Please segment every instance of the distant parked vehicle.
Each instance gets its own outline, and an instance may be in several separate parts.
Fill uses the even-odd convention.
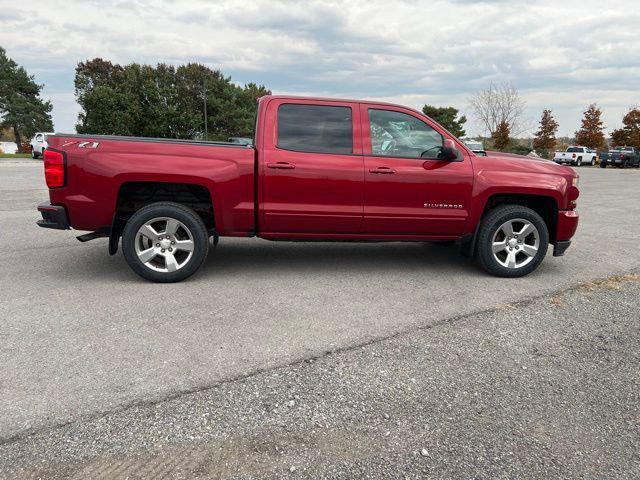
[[[251,145],[253,144],[253,140],[251,138],[243,137],[229,137],[228,142],[233,144],[244,145]]]
[[[44,151],[48,147],[46,139],[47,135],[53,135],[53,132],[37,132],[31,140],[30,144],[32,151],[32,158],[36,159],[43,155]]]
[[[622,146],[617,146],[607,154],[606,158],[601,158],[601,167],[605,168],[608,166],[613,166],[623,168],[630,166],[640,167],[640,151],[634,147]]]
[[[487,156],[487,154],[481,141],[471,140],[466,140],[464,142],[467,147],[478,156]]]
[[[0,153],[7,154],[16,154],[18,151],[18,147],[16,143],[14,142],[0,142]]]
[[[581,166],[585,164],[592,166],[596,164],[597,152],[586,147],[580,146],[569,146],[565,152],[556,151],[554,155],[554,162],[561,164],[568,164],[576,166]]]

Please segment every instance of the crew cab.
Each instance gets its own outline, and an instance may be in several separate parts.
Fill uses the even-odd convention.
[[[617,146],[612,149],[601,162],[601,167],[605,168],[608,166],[615,166],[620,168],[624,168],[630,166],[640,167],[640,152],[635,147],[623,146]]]
[[[145,280],[172,282],[188,278],[203,264],[210,248],[221,237],[258,237],[271,240],[342,241],[457,241],[465,254],[474,256],[486,271],[503,277],[520,277],[538,268],[552,243],[555,257],[565,253],[577,228],[578,175],[570,168],[518,155],[478,156],[436,122],[416,110],[386,103],[268,95],[258,101],[253,146],[213,142],[90,135],[51,135],[45,155],[44,170],[50,200],[40,205],[40,227],[89,231],[77,238],[82,241],[108,236],[110,254],[116,254],[120,243],[128,265]]]
[[[554,154],[554,162],[561,164],[569,164],[577,166],[582,166],[584,163],[592,166],[596,164],[597,152],[586,147],[582,146],[569,146],[566,151],[556,151]]]
[[[31,140],[30,143],[32,155],[32,158],[36,159],[42,156],[47,147],[47,136],[52,135],[54,133],[42,132],[37,132]]]

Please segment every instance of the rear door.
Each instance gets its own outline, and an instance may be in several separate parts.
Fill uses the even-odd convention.
[[[365,191],[363,233],[374,235],[417,236],[456,236],[465,233],[466,223],[469,214],[473,180],[473,167],[470,156],[460,143],[451,137],[438,125],[410,110],[399,107],[368,105],[363,104],[360,109],[363,122],[363,146],[365,157]],[[461,153],[457,161],[446,161],[439,158],[446,137],[453,140]]]
[[[267,106],[263,145],[260,166],[262,186],[260,193],[262,210],[260,230],[265,233],[298,234],[355,234],[360,231],[363,217],[364,171],[364,162],[362,154],[359,110],[357,104],[340,102],[274,98]]]

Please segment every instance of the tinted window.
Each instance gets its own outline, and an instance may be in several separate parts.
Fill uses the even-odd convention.
[[[369,114],[372,148],[373,155],[410,158],[428,158],[437,159],[441,153],[443,145],[443,137],[429,125],[410,115],[395,111],[370,109]]]
[[[306,152],[332,153],[339,154],[353,154],[353,135],[352,112],[350,107],[343,107],[291,104],[282,104],[278,110],[278,147],[285,149]]]
[[[580,147],[569,147],[567,150],[567,152],[583,152],[583,149]]]

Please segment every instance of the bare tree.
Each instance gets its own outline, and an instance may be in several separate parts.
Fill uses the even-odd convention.
[[[510,82],[506,82],[498,84],[492,81],[487,88],[479,91],[471,98],[470,103],[477,121],[484,127],[489,136],[493,136],[501,124],[507,124],[512,135],[516,136],[524,132],[528,128],[523,120],[523,116],[525,108],[525,103],[514,86]]]

